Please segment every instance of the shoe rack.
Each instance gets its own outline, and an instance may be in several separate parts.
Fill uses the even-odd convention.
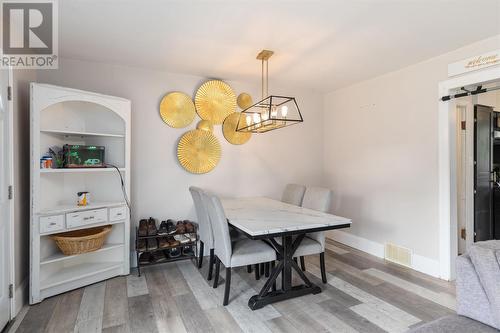
[[[197,246],[199,238],[198,231],[198,226],[195,222],[189,221],[195,229],[191,233],[187,232],[178,232],[178,230],[169,234],[158,234],[158,229],[151,233],[146,236],[139,235],[139,228],[136,227],[136,239],[135,246],[136,250],[138,275],[140,278],[141,274],[141,267],[145,267],[160,264],[182,260],[194,260],[197,267],[198,263],[198,259],[197,255],[198,250]],[[194,236],[190,240],[176,245],[171,245],[171,241],[175,240],[174,236],[184,236],[188,238],[190,237],[187,235]],[[140,242],[146,242],[145,246],[140,246]],[[167,239],[167,245],[165,245],[165,239]],[[153,247],[149,247],[151,243],[153,243]],[[179,254],[175,255],[176,250]]]

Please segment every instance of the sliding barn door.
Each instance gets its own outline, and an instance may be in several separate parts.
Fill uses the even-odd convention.
[[[474,116],[475,120],[474,129],[474,159],[475,163],[474,182],[474,188],[475,192],[474,199],[474,242],[493,239],[493,193],[492,170],[492,152],[493,108],[486,106],[474,105]]]

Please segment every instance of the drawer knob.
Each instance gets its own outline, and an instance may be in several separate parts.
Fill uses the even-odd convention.
[[[53,226],[57,225],[57,223],[53,222],[52,222],[48,225]]]

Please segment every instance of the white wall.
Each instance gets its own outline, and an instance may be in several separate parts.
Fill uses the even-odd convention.
[[[447,65],[452,62],[500,48],[500,35],[388,74],[372,79],[326,94],[325,99],[325,133],[324,160],[325,184],[334,189],[333,211],[340,215],[351,217],[354,223],[348,235],[336,233],[339,237],[379,255],[383,254],[381,246],[387,241],[412,249],[416,255],[415,268],[433,273],[437,272],[437,261],[439,256],[438,187],[438,82],[447,79]]]
[[[162,121],[159,114],[159,102],[166,92],[181,91],[193,96],[196,90],[207,78],[175,74],[144,69],[62,59],[58,70],[39,70],[37,81],[123,97],[132,100],[132,191],[133,221],[151,216],[161,219],[171,218],[176,219],[195,218],[194,208],[188,189],[191,184],[215,191],[225,196],[248,196],[263,195],[279,198],[284,187],[288,182],[320,185],[322,177],[323,98],[321,94],[297,88],[274,87],[270,81],[270,92],[291,95],[296,97],[306,122],[280,130],[253,136],[248,143],[240,146],[231,145],[223,138],[221,126],[215,126],[214,131],[222,146],[222,157],[219,164],[212,172],[202,175],[191,175],[179,165],[176,155],[176,145],[182,134],[195,128],[198,117],[188,128],[180,129],[171,128]],[[228,81],[236,93],[249,92],[256,102],[260,96],[259,82],[245,83]]]

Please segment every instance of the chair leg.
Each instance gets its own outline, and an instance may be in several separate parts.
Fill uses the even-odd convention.
[[[265,266],[265,273],[264,273],[266,278],[269,277],[269,271],[270,263],[268,262],[264,264]]]
[[[252,273],[252,266],[251,265],[247,265],[247,273]]]
[[[305,264],[304,256],[300,256],[300,262],[302,271],[306,271]]]
[[[260,266],[260,274],[261,276],[265,274],[264,263],[261,263]]]
[[[320,266],[321,270],[322,282],[326,284],[327,283],[326,272],[325,265],[325,261],[324,252],[323,252],[321,253],[320,254]]]
[[[214,279],[213,288],[217,288],[218,286],[219,277],[220,267],[220,261],[218,257],[215,257],[216,266],[215,271],[215,275]]]
[[[296,262],[295,263],[299,264],[298,263],[297,257],[295,257],[292,259]]]
[[[199,259],[198,262],[198,268],[202,268],[202,265],[204,253],[204,245],[203,241],[200,241]]]
[[[260,266],[259,264],[255,264],[254,271],[255,269],[255,279],[258,280],[260,279],[260,270],[259,266]]]
[[[231,269],[230,267],[226,267],[225,284],[225,290],[223,304],[225,307],[228,303],[230,291],[231,273]]]
[[[212,278],[213,267],[215,262],[214,255],[214,249],[211,249],[210,251],[209,266],[209,270],[207,279],[209,282]]]

